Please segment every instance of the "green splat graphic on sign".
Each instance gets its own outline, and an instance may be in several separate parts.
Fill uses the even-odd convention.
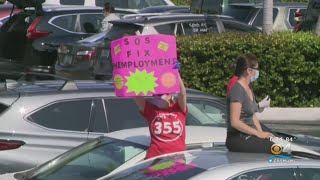
[[[175,163],[171,161],[170,162],[166,162],[156,165],[152,166],[154,167],[149,168],[154,171],[157,171],[169,168],[174,165],[175,165]]]
[[[119,45],[117,45],[114,49],[115,55],[116,55],[121,52],[121,49]]]
[[[157,78],[154,77],[154,72],[148,73],[145,71],[147,70],[139,71],[137,68],[135,73],[129,72],[131,74],[128,76],[126,76],[127,81],[126,85],[128,88],[127,93],[133,92],[137,95],[140,95],[138,94],[143,93],[143,95],[147,95],[148,92],[152,92],[155,93],[155,89],[158,85],[156,83]]]

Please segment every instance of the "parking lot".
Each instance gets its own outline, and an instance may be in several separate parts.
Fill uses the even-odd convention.
[[[263,31],[263,4],[259,2],[233,1],[192,0],[191,4],[180,6],[174,4],[181,1],[171,0],[7,0],[0,3],[0,179],[10,180],[33,179],[37,180],[148,179],[177,179],[282,180],[320,180],[320,123],[304,124],[302,118],[299,125],[278,118],[275,124],[256,115],[274,106],[281,108],[308,108],[320,106],[320,97],[318,89],[319,61],[319,46],[313,43],[320,42],[320,38],[311,33],[297,32],[295,28],[301,23],[298,15],[310,13],[308,3],[294,3],[274,2],[273,7],[273,30],[276,35],[266,36]],[[230,92],[225,92],[229,79],[236,78]],[[299,43],[306,43],[309,47],[302,47]]]

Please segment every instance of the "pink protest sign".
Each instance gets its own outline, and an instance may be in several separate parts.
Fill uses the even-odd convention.
[[[178,77],[178,70],[174,69],[173,70],[174,64],[177,60],[176,45],[176,40],[174,36],[168,35],[146,35],[142,36],[127,36],[111,42],[111,52],[113,68],[113,77],[115,88],[116,96],[150,96],[154,94],[177,93],[180,91]]]

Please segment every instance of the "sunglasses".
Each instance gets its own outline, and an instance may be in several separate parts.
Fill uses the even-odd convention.
[[[250,69],[257,70],[259,70],[259,68],[251,67],[250,68]]]

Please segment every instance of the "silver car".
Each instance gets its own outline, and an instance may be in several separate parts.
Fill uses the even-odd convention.
[[[31,168],[40,164],[88,140],[104,134],[120,130],[147,126],[147,122],[143,118],[133,100],[129,98],[117,98],[114,93],[113,82],[77,81],[78,82],[57,80],[55,81],[40,81],[32,83],[19,84],[11,83],[5,85],[9,90],[0,92],[0,120],[1,124],[0,129],[0,173],[19,171]],[[187,117],[187,125],[215,126],[225,131],[225,112],[224,99],[203,93],[199,91],[188,89],[188,101],[189,113]],[[225,138],[225,133],[221,133],[220,137]]]
[[[187,151],[182,153],[178,153],[170,155],[166,155],[145,161],[116,174],[112,175],[108,175],[98,180],[126,180],[155,179],[170,180],[174,179],[207,180],[296,180],[300,179],[307,180],[316,180],[320,179],[320,156],[315,157],[318,159],[307,158],[302,154],[299,156],[273,156],[266,154],[230,152],[224,149],[200,149]]]
[[[134,129],[123,130],[111,133],[107,135],[96,138],[81,145],[35,168],[22,172],[8,174],[0,176],[0,179],[62,179],[95,179],[108,174],[113,174],[129,167],[139,162],[144,160],[150,141],[149,131],[148,128],[136,128]],[[186,139],[187,149],[202,148],[223,145],[225,140],[225,139],[219,135],[226,133],[225,129],[210,127],[186,127]]]
[[[0,92],[0,133],[1,137],[0,142],[0,174],[5,173],[19,171],[31,168],[43,163],[48,160],[88,140],[102,135],[108,133],[121,130],[147,126],[146,122],[139,112],[138,108],[132,99],[128,98],[119,98],[115,96],[113,82],[77,81],[68,81],[57,80],[53,81],[37,81],[32,83],[28,82],[22,84],[12,83],[7,83],[5,86],[8,90]],[[196,126],[211,126],[221,130],[219,135],[212,137],[217,138],[226,139],[226,111],[224,98],[218,97],[194,90],[188,88],[188,108],[189,112],[186,118],[186,124]],[[303,141],[308,142],[290,135],[273,133],[280,136],[284,139],[289,136],[293,138],[295,142]],[[262,123],[262,127],[267,131],[266,127]],[[313,142],[312,145],[319,146]],[[286,144],[279,144],[285,147]]]

